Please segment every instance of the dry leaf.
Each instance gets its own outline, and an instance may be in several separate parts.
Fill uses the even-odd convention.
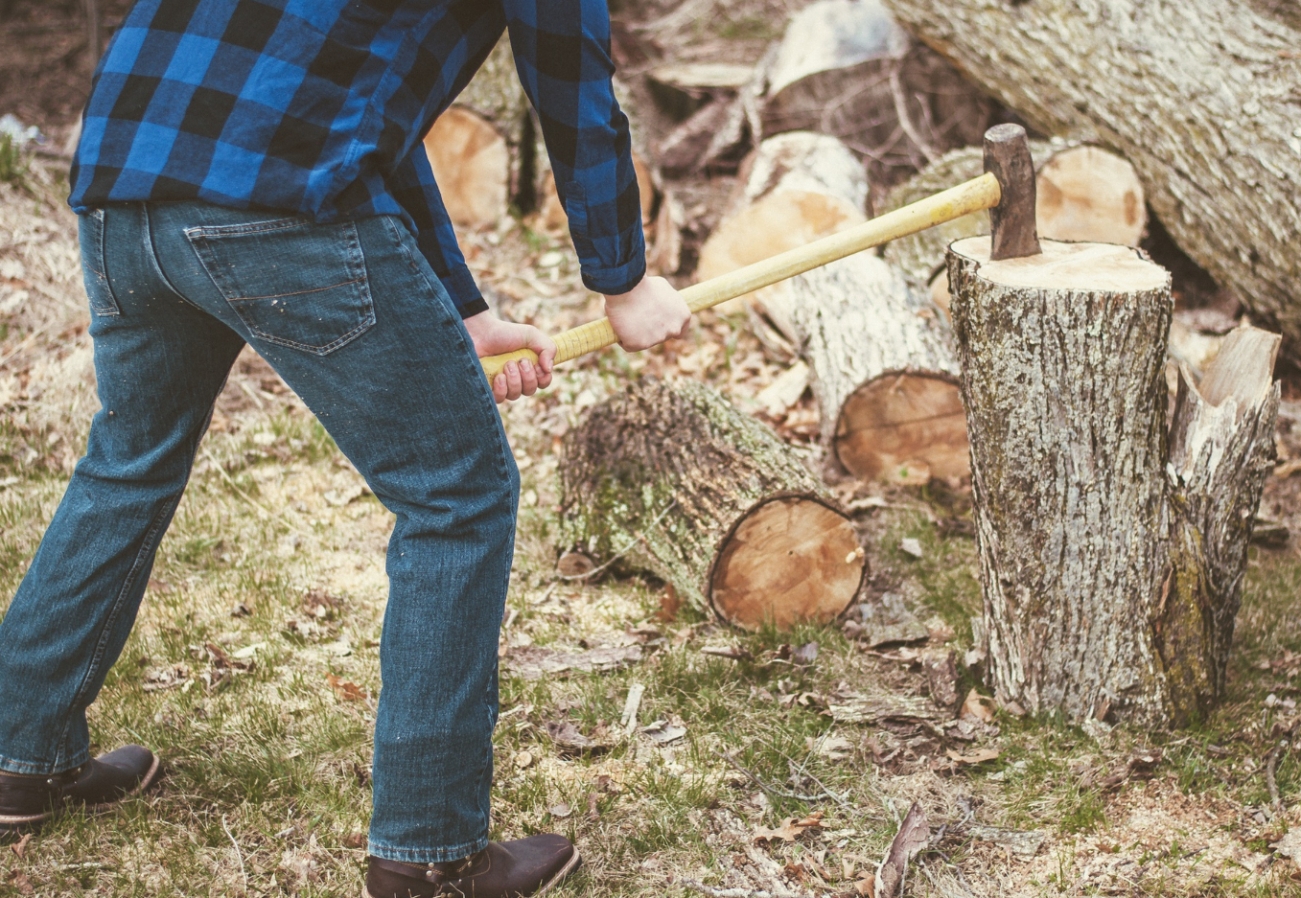
[[[26,848],[30,844],[34,834],[29,832],[22,837],[18,842],[11,846],[12,849],[19,859],[24,859]]]
[[[9,880],[20,895],[31,895],[35,894],[35,890],[27,876],[22,871],[14,870],[9,875]]]
[[[981,695],[973,688],[969,692],[964,702],[959,716],[972,718],[986,723],[993,722],[997,706],[992,698]]]
[[[924,554],[922,547],[918,539],[914,538],[904,538],[900,544],[900,549],[904,552],[916,558],[922,558]]]
[[[143,691],[148,692],[154,692],[166,690],[180,686],[190,682],[190,670],[187,665],[179,663],[166,668],[152,670],[145,674],[143,682]]]
[[[760,826],[756,826],[752,837],[754,842],[781,840],[787,842],[793,842],[808,829],[821,827],[822,812],[816,812],[806,817],[798,820],[793,817],[787,818],[782,825],[775,829],[770,829]]]
[[[811,737],[806,738],[806,744],[811,751],[815,751],[819,755],[833,761],[840,761],[853,756],[856,747],[854,743],[842,736],[833,736],[822,739]]]
[[[957,764],[965,766],[978,764],[997,759],[1000,755],[999,749],[987,748],[978,750],[970,755],[964,755],[952,749],[947,750],[946,755]]]
[[[359,832],[352,832],[345,836],[342,841],[343,847],[351,849],[361,849],[367,847],[367,838],[366,834]]]
[[[1013,854],[1023,857],[1033,857],[1046,839],[1046,833],[1038,831],[1018,831],[972,824],[966,833],[972,839],[1000,845]]]
[[[571,670],[586,671],[602,671],[611,670],[643,660],[643,648],[638,645],[604,646],[580,652],[570,652],[535,646],[511,647],[506,655],[505,666],[508,670],[525,679],[539,679],[547,675]]]
[[[562,756],[570,757],[580,755],[602,752],[610,748],[609,744],[590,739],[578,730],[576,726],[570,721],[548,721],[545,726],[548,733]]]
[[[354,683],[345,680],[333,674],[327,674],[327,683],[331,686],[340,701],[364,701],[368,700],[368,694]]]
[[[583,553],[570,551],[562,554],[557,562],[557,573],[563,577],[582,577],[594,571],[596,567],[595,562]]]
[[[1301,829],[1291,829],[1276,842],[1270,845],[1279,856],[1290,858],[1297,867],[1301,869]]]
[[[572,807],[567,803],[560,803],[549,808],[548,810],[552,817],[559,819],[565,819],[573,813]]]

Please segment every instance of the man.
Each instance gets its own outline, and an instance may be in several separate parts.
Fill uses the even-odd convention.
[[[91,760],[85,714],[131,629],[159,540],[168,525],[230,365],[246,342],[254,346],[311,408],[397,520],[387,553],[390,591],[380,652],[383,687],[377,712],[367,896],[381,898],[461,892],[483,898],[541,892],[579,864],[575,848],[559,835],[488,844],[491,735],[497,716],[496,648],[511,561],[518,475],[493,402],[525,396],[550,383],[554,344],[534,328],[498,320],[488,310],[466,267],[419,141],[508,28],[522,84],[537,109],[586,285],[606,296],[607,311],[625,349],[642,349],[684,331],[690,313],[664,280],[645,277],[644,244],[626,120],[612,95],[606,0],[137,0],[96,72],[72,175],[71,205],[78,212],[100,400],[83,459],[0,628],[0,827],[36,824],[67,803],[103,804],[152,785],[160,768],[154,753],[135,745]],[[513,364],[489,386],[475,357],[523,347],[539,353],[538,365]]]

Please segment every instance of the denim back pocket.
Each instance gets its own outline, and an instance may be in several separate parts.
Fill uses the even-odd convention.
[[[367,279],[364,257],[354,222],[317,224],[300,217],[231,225],[191,227],[184,233],[216,287],[254,336],[272,343],[324,356],[354,339],[375,323],[374,306]]]
[[[79,217],[79,240],[84,284],[92,312],[100,316],[119,316],[121,312],[109,280],[105,258],[104,223],[105,211],[102,207],[90,210]]]

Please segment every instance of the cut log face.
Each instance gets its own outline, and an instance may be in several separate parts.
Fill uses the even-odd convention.
[[[966,420],[956,376],[890,371],[862,385],[845,402],[840,411],[833,444],[837,459],[856,477],[872,480],[893,476],[906,481],[965,477],[970,473]]]
[[[1051,239],[1066,241],[1085,241],[1137,246],[1145,230],[1146,218],[1143,189],[1131,164],[1120,157],[1094,146],[1079,146],[1056,153],[1038,168],[1036,180],[1036,219],[1040,234]]]
[[[506,139],[488,120],[468,109],[454,105],[441,114],[424,139],[424,146],[449,215],[456,225],[471,228],[495,226],[508,212],[511,156]]]
[[[836,138],[810,132],[792,132],[766,140],[741,164],[741,186],[732,200],[733,209],[702,245],[696,273],[701,282],[863,222],[868,186],[863,167],[853,153]],[[762,297],[781,294],[788,289],[784,283],[721,304],[717,309],[724,314],[741,311],[757,300],[761,312],[769,305]],[[785,321],[773,321],[789,340],[792,333]],[[771,304],[774,309],[783,304],[779,298]]]
[[[749,511],[736,525],[717,558],[710,579],[710,601],[717,614],[728,623],[754,631],[767,624],[783,631],[800,622],[829,623],[847,608],[846,596],[855,596],[863,577],[862,554],[854,527],[844,515],[820,501],[799,495],[765,500]]]
[[[1179,723],[1206,712],[1223,690],[1228,648],[1240,595],[1250,529],[1272,453],[1278,386],[1269,384],[1278,337],[1250,329],[1225,346],[1198,389],[1185,370],[1168,441],[1164,360],[1172,307],[1169,274],[1132,249],[1102,244],[1066,244],[1045,240],[1041,256],[990,262],[988,237],[956,241],[949,253],[953,321],[962,361],[962,388],[971,442],[974,505],[989,657],[988,680],[1002,701],[1016,701],[1033,712],[1059,712],[1074,721],[1111,716],[1153,727]]]
[[[694,381],[666,382],[644,377],[625,392],[592,409],[586,421],[566,435],[562,463],[562,542],[601,562],[617,554],[624,569],[648,571],[672,584],[680,596],[699,607],[714,607],[725,620],[752,628],[768,620],[781,627],[803,620],[826,621],[844,611],[857,594],[868,566],[850,521],[831,504],[824,487],[769,428],[735,408],[715,390]]]

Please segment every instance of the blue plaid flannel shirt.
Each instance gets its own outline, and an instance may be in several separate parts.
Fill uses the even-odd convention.
[[[97,69],[71,174],[70,203],[76,212],[114,202],[200,200],[232,208],[278,210],[302,214],[321,222],[386,214],[401,215],[464,318],[488,308],[465,263],[420,139],[467,83],[507,28],[521,82],[536,110],[587,287],[615,295],[633,288],[645,273],[645,247],[627,121],[612,93],[607,0],[136,0]]]

